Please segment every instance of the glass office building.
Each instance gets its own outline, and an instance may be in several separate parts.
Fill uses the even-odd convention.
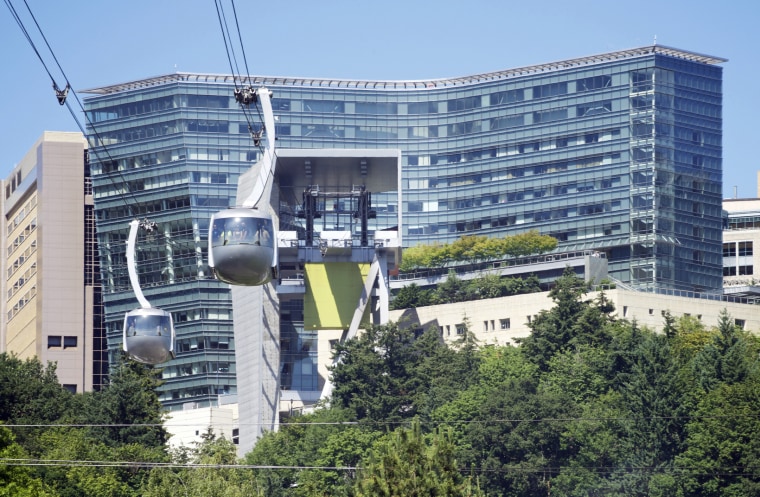
[[[395,227],[398,209],[403,209],[403,245],[451,241],[465,235],[503,236],[534,229],[559,239],[559,250],[595,249],[607,253],[610,276],[637,288],[719,292],[722,283],[721,204],[722,180],[722,65],[725,59],[662,46],[652,46],[459,78],[417,81],[374,81],[253,77],[249,84],[273,89],[279,148],[393,148],[402,150],[403,206],[382,195],[373,196],[377,229]],[[119,345],[123,313],[136,306],[125,267],[124,246],[130,219],[149,217],[160,229],[139,239],[138,261],[144,292],[153,305],[174,313],[178,338],[179,357],[165,369],[164,403],[171,408],[187,402],[209,403],[219,394],[235,393],[234,343],[229,288],[210,278],[205,242],[210,214],[233,204],[238,178],[259,156],[250,136],[249,122],[232,96],[238,82],[228,75],[179,73],[94,89],[86,100],[101,259],[110,343]],[[301,204],[301,192],[288,191],[287,178],[280,178],[280,218],[286,229],[303,230],[295,213]]]

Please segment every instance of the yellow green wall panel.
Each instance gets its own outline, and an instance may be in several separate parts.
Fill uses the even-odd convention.
[[[309,330],[320,329],[348,329],[363,289],[364,283],[370,269],[370,263],[335,262],[337,263],[311,264],[305,264],[305,274],[306,292],[304,300],[304,328]],[[364,322],[370,306],[368,305],[362,320]]]

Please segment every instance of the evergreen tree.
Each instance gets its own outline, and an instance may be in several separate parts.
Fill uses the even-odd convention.
[[[680,471],[679,486],[684,497],[739,497],[760,495],[760,420],[757,415],[760,410],[760,378],[756,374],[740,383],[722,383],[702,397],[686,428],[687,436],[684,451],[676,457],[676,465]]]
[[[163,426],[163,409],[159,400],[156,389],[161,384],[160,370],[129,360],[122,356],[121,360],[111,371],[108,384],[100,391],[87,393],[78,398],[80,404],[73,419],[84,424],[102,425],[91,429],[94,436],[113,446],[135,443],[150,447],[163,449],[168,438],[168,434]]]
[[[455,448],[449,430],[440,430],[433,435],[431,442],[427,442],[422,435],[419,423],[414,421],[410,429],[399,429],[390,436],[389,440],[378,443],[364,468],[359,474],[355,489],[355,497],[420,497],[439,496],[458,497],[480,496],[484,495],[472,479],[463,477],[454,457]]]
[[[522,351],[544,371],[548,370],[548,363],[554,355],[565,349],[573,339],[578,340],[578,329],[576,325],[579,318],[589,307],[589,303],[581,301],[581,297],[586,293],[587,287],[581,279],[575,276],[572,268],[567,267],[561,277],[557,279],[555,285],[549,293],[549,297],[553,300],[555,305],[552,309],[541,311],[529,324],[531,335],[520,340]]]
[[[624,448],[626,457],[612,477],[619,491],[626,495],[650,495],[655,487],[671,488],[676,484],[671,474],[674,459],[680,450],[684,435],[682,420],[687,413],[682,410],[682,391],[679,386],[678,367],[671,352],[667,337],[648,332],[634,352],[634,362],[631,372],[621,390],[628,426],[626,436],[620,441]],[[670,475],[665,480],[661,475]]]
[[[44,432],[44,428],[32,426],[58,423],[71,408],[74,397],[60,385],[57,377],[55,364],[50,363],[45,367],[37,358],[22,360],[13,354],[0,353],[0,423],[30,425],[30,427],[16,430],[15,434],[17,443],[24,447],[31,455],[36,456],[44,449],[38,442],[39,436]]]
[[[702,350],[695,354],[692,363],[692,372],[698,386],[702,392],[710,391],[722,383],[734,384],[739,383],[758,370],[758,353],[757,340],[749,336],[735,326],[731,317],[724,308],[720,315],[717,329],[712,339]]]
[[[415,334],[411,328],[400,327],[396,322],[378,326],[371,326],[363,333],[354,339],[335,347],[336,365],[330,369],[333,385],[332,401],[338,406],[353,411],[356,420],[393,421],[413,417],[415,408],[413,401],[419,382],[414,373],[415,363],[419,358],[414,349]]]

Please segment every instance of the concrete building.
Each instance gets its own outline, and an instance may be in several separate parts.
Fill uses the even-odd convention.
[[[499,345],[514,344],[516,339],[530,335],[529,323],[540,311],[550,309],[554,304],[547,292],[529,294],[440,305],[434,305],[411,309],[390,311],[391,320],[426,328],[432,326],[438,327],[444,340],[451,342],[456,341],[464,331],[465,321],[469,322],[469,329],[482,345],[494,344]],[[662,330],[664,323],[663,312],[669,312],[675,319],[685,315],[693,316],[709,327],[716,326],[721,312],[726,309],[740,328],[760,334],[760,296],[723,296],[682,291],[648,292],[617,284],[603,290],[606,296],[616,307],[615,315],[657,331]],[[576,274],[588,281],[582,261],[574,257],[564,261],[576,270]],[[551,263],[542,261],[531,267],[521,266],[525,274],[529,274]],[[587,293],[585,299],[595,299],[598,291]]]
[[[266,86],[272,90],[279,150],[353,149],[400,150],[400,191],[372,194],[375,218],[369,228],[369,236],[395,230],[405,246],[452,240],[464,235],[504,236],[534,229],[559,239],[558,253],[597,251],[605,256],[610,277],[639,289],[720,293],[722,282],[722,58],[661,46],[650,46],[457,78],[411,81],[370,81],[256,76],[244,82],[227,75],[178,73],[92,89],[85,103],[88,120],[109,349],[114,357],[120,351],[123,314],[135,306],[125,267],[124,242],[130,220],[147,216],[159,224],[159,233],[138,239],[141,285],[152,304],[173,314],[177,332],[177,359],[165,365],[161,401],[171,410],[218,405],[219,396],[239,394],[244,354],[261,354],[259,348],[236,350],[244,333],[233,320],[233,297],[229,287],[214,280],[207,265],[206,240],[210,214],[234,205],[239,178],[258,160],[259,152],[252,142],[250,124],[232,96],[239,85]],[[276,210],[281,230],[319,245],[322,233],[349,232],[353,238],[357,228],[347,199],[311,203],[313,225],[300,215],[311,197],[297,182],[331,167],[316,155],[294,159],[288,174],[278,175]],[[302,346],[315,338],[304,324],[303,305],[297,297],[279,303],[280,329],[269,329],[275,338],[291,332],[300,348],[281,354],[279,364],[267,364],[273,375],[298,362],[302,367],[287,388],[315,396],[325,379]]]
[[[723,236],[723,259],[724,293],[739,296],[749,296],[760,295],[760,253],[755,253],[755,247],[760,247],[760,198],[748,199],[725,199],[723,203],[726,218]]]
[[[74,393],[99,389],[106,379],[108,368],[102,308],[92,195],[86,142],[81,133],[45,132],[2,183],[3,191],[2,202],[4,226],[2,237],[5,255],[2,259],[3,278],[2,323],[0,330],[0,350],[15,353],[21,358],[37,357],[44,363],[57,362],[57,374],[61,383]]]

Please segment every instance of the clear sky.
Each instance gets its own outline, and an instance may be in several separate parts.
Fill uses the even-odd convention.
[[[237,0],[236,7],[251,75],[292,76],[380,80],[414,80],[472,75],[631,48],[657,44],[730,59],[724,66],[723,159],[725,197],[758,197],[757,184],[759,134],[756,120],[760,115],[760,2],[749,0],[638,0],[631,2],[612,0],[567,0],[517,1],[511,0],[427,1],[295,0],[266,2]],[[82,99],[86,89],[178,72],[231,73],[213,0],[73,0],[5,0],[0,9],[0,177],[5,178],[45,130],[78,131],[78,126],[66,107],[59,106],[53,94],[51,80],[11,15],[6,3],[14,6],[60,87],[66,83],[25,8],[28,3],[71,85]],[[224,1],[230,15],[229,0]]]

